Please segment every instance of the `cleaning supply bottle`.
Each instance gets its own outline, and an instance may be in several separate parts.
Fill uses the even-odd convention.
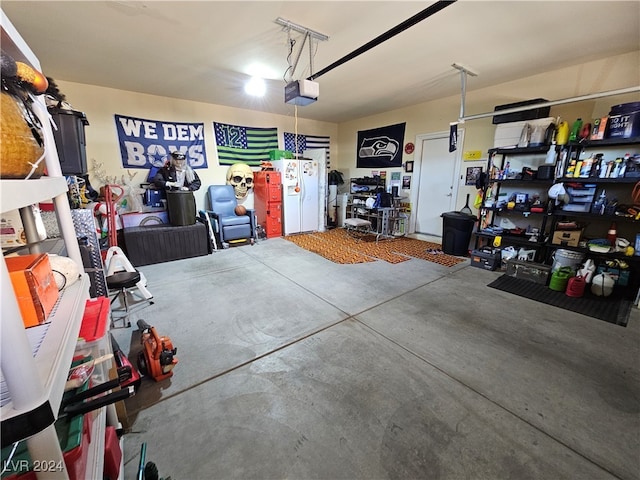
[[[618,157],[615,161],[610,174],[608,178],[618,178],[619,176],[620,169],[622,164],[622,158]]]
[[[575,171],[576,169],[577,161],[575,158],[571,158],[569,161],[568,165],[566,170],[565,177],[574,177]]]
[[[617,229],[616,222],[612,222],[609,228],[607,235],[607,239],[613,247],[614,246],[615,246],[617,238]]]
[[[567,167],[567,162],[568,152],[566,148],[560,148],[560,151],[558,155],[558,160],[556,164],[555,174],[555,178],[559,178],[565,175],[565,170]]]
[[[589,174],[589,177],[598,177],[599,175],[602,162],[603,158],[603,154],[602,153],[598,153],[597,155],[596,153],[594,160],[591,170]]]
[[[599,197],[594,203],[592,210],[592,213],[599,215],[603,215],[606,207],[607,203],[606,191],[603,189]]]
[[[576,162],[575,169],[574,167],[573,177],[576,178],[580,177],[580,174],[584,160],[578,158]]]
[[[550,165],[555,164],[556,158],[556,145],[555,141],[553,141],[550,146],[548,151],[547,152],[544,164]]]
[[[569,141],[576,141],[579,139],[579,135],[583,124],[583,119],[579,118],[573,123],[569,137]]]
[[[595,160],[593,154],[589,157],[590,158],[585,159],[582,164],[580,169],[579,176],[581,178],[587,178],[589,177]]]
[[[557,145],[564,145],[568,143],[569,137],[569,124],[565,121],[561,121],[558,126],[555,139]]]

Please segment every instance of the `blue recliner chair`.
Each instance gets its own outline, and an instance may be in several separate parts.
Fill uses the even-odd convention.
[[[246,215],[237,215],[234,210],[238,204],[232,185],[211,185],[208,189],[208,195],[210,210],[205,211],[210,219],[214,233],[218,236],[223,248],[228,248],[230,243],[245,241],[253,245],[255,242],[255,214],[253,209],[247,209]]]

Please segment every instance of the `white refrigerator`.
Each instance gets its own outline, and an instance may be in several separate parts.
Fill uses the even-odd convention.
[[[321,199],[324,195],[322,189],[326,182],[320,182],[326,170],[326,152],[321,149],[305,150],[301,159],[283,159],[271,161],[275,169],[281,173],[283,203],[282,201],[284,235],[288,235],[298,233],[324,230],[324,222],[319,222],[324,214],[324,203]]]

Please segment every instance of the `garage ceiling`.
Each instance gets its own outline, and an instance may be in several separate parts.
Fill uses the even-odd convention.
[[[284,88],[287,68],[300,55],[294,79],[304,78],[327,67],[436,2],[407,1],[137,1],[2,1],[3,10],[40,59],[45,74],[54,79],[287,115],[292,115],[293,107],[284,103]],[[460,94],[460,73],[451,66],[456,62],[480,74],[467,80],[467,92],[571,65],[640,50],[640,1],[489,1],[459,0],[396,36],[317,78],[320,89],[319,101],[297,109],[300,117],[338,123],[443,97]],[[260,100],[246,95],[242,88],[254,65],[262,65],[268,72],[267,95]],[[329,40],[313,42],[313,57],[302,35],[292,30],[290,37],[296,42],[288,62],[290,46],[288,31],[274,21],[279,17],[328,36]],[[631,84],[640,84],[640,75]],[[527,98],[538,97],[533,91]]]

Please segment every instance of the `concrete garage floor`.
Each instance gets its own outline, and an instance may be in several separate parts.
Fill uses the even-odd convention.
[[[463,264],[450,268],[416,259],[394,265],[381,262],[353,265],[337,265],[279,238],[214,253],[208,256],[142,267],[156,303],[132,315],[133,328],[114,330],[115,338],[131,357],[139,347],[136,319],[143,318],[177,346],[179,362],[171,379],[158,383],[144,378],[138,394],[127,401],[130,429],[124,437],[125,478],[136,478],[142,441],[147,443],[147,460],[156,463],[161,476],[183,479],[640,479],[640,311],[634,307],[626,328],[487,288],[487,284],[500,275]]]

